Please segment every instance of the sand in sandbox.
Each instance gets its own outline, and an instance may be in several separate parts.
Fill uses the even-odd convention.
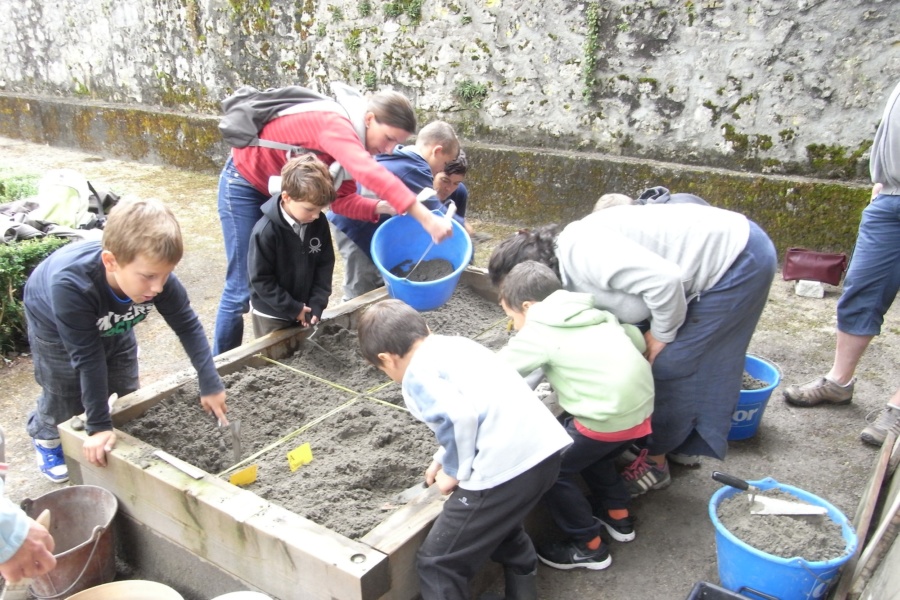
[[[751,547],[774,556],[785,558],[800,557],[810,562],[830,560],[842,556],[846,551],[846,542],[842,535],[841,525],[830,519],[827,515],[821,518],[803,517],[794,517],[783,515],[756,515],[750,513],[749,493],[741,492],[721,501],[717,509],[717,515],[722,525],[736,537]],[[772,489],[756,495],[798,502],[806,502],[782,490]]]
[[[452,263],[444,259],[435,259],[431,260],[423,260],[417,265],[411,260],[404,261],[390,269],[390,273],[400,278],[405,278],[412,282],[429,282],[444,278],[453,273],[454,269]]]
[[[315,340],[338,358],[339,362],[308,345],[297,355],[278,361],[283,364],[256,369],[249,368],[225,377],[229,419],[241,419],[243,458],[249,457],[333,409],[335,414],[251,462],[259,467],[257,481],[245,488],[270,501],[352,539],[359,539],[399,507],[395,495],[421,482],[437,448],[433,433],[404,409],[400,388],[377,369],[365,363],[359,354],[356,334],[333,324],[322,324]],[[224,472],[233,463],[230,434],[199,408],[197,382],[192,382],[121,429],[139,439],[214,474]],[[497,304],[483,299],[470,290],[460,286],[446,306],[423,314],[433,333],[471,337],[497,350],[509,340],[504,316]],[[312,448],[313,461],[291,473],[286,453],[307,441]]]

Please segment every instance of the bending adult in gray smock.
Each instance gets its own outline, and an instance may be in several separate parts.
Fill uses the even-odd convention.
[[[614,313],[623,323],[650,322],[645,334],[656,387],[656,400],[648,446],[626,476],[633,494],[664,487],[670,482],[665,456],[669,453],[725,457],[730,420],[739,398],[746,350],[763,309],[776,268],[776,252],[766,233],[741,214],[698,204],[653,204],[644,206],[628,205],[605,208],[567,226],[558,234],[555,224],[509,237],[496,248],[488,265],[493,283],[498,284],[514,265],[525,260],[539,260],[557,271],[566,289],[592,294],[597,307]]]

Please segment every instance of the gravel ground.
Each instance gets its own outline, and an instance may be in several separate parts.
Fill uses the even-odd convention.
[[[709,478],[712,470],[728,471],[749,480],[768,476],[824,497],[852,518],[878,451],[857,439],[868,414],[879,409],[900,384],[896,366],[900,352],[900,314],[896,307],[888,314],[882,335],[874,341],[861,363],[853,404],[844,407],[796,408],[783,403],[780,390],[787,384],[806,381],[828,371],[833,352],[836,302],[840,289],[829,287],[824,300],[795,297],[792,284],[776,278],[766,310],[751,345],[751,351],[776,363],[784,375],[783,385],[775,390],[756,437],[732,444],[725,463],[707,459],[699,469],[673,467],[673,484],[665,491],[655,491],[635,501],[633,508],[639,519],[635,542],[612,545],[613,566],[601,572],[564,572],[540,567],[539,582],[543,598],[686,598],[696,581],[717,582],[713,525],[708,516],[709,497],[720,486]],[[33,173],[64,167],[80,170],[92,181],[121,193],[160,197],[172,206],[186,235],[186,255],[177,270],[208,333],[211,329],[225,269],[216,207],[216,175],[122,161],[8,139],[0,138],[0,166]],[[38,391],[33,380],[28,356],[16,358],[0,369],[0,422],[8,437],[6,448],[10,469],[7,492],[12,499],[34,498],[56,488],[38,475],[23,424]],[[148,383],[190,365],[175,338],[156,314],[138,327],[142,381]],[[496,242],[516,227],[477,221],[478,198],[473,199],[472,218],[475,228],[492,234]],[[479,246],[475,263],[484,266],[491,242]],[[334,290],[340,290],[338,271]]]

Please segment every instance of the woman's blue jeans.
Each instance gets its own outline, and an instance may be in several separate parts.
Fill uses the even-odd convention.
[[[234,167],[233,160],[229,157],[220,176],[218,191],[218,210],[222,228],[227,261],[226,278],[216,317],[214,335],[213,354],[217,355],[242,345],[244,327],[243,316],[249,309],[250,289],[247,258],[251,233],[255,224],[262,217],[261,206],[269,198],[256,190]]]

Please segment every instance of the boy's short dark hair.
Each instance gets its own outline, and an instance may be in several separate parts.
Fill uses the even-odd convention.
[[[559,228],[555,223],[538,227],[532,230],[524,229],[502,241],[492,251],[488,267],[490,279],[493,285],[498,286],[515,265],[527,260],[535,260],[550,267],[559,277],[559,262],[555,252]]]
[[[447,162],[443,170],[444,173],[449,176],[454,175],[459,175],[466,176],[468,166],[467,163],[467,159],[464,150],[460,147],[457,158],[451,161]]]
[[[120,265],[129,265],[140,255],[153,260],[175,265],[180,261],[183,255],[183,241],[181,229],[172,211],[159,200],[151,198],[145,199],[125,198],[112,209],[106,222],[102,239],[103,250],[109,251]]]
[[[391,299],[378,302],[366,309],[360,318],[357,328],[361,353],[368,362],[376,366],[381,365],[378,353],[390,353],[401,357],[406,355],[415,342],[428,336],[430,332],[424,319],[416,310],[399,300]]]
[[[325,207],[331,204],[336,197],[333,181],[326,165],[319,160],[312,154],[304,154],[289,160],[281,170],[282,184],[282,190],[292,201],[307,202],[318,207]]]
[[[525,302],[541,302],[554,292],[563,289],[560,280],[551,268],[539,262],[529,260],[518,264],[512,268],[503,280],[500,287],[499,297],[509,308],[520,313]]]

